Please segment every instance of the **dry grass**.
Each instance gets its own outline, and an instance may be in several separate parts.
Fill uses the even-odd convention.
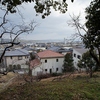
[[[16,74],[12,72],[10,72],[6,75],[2,75],[0,79],[0,80],[4,79],[3,80],[7,81],[11,78],[15,76]]]
[[[83,76],[88,76],[88,74],[87,74],[83,72],[84,73],[71,73],[73,74],[67,73],[61,76],[53,77],[48,78],[40,80],[44,82],[45,81],[51,81],[56,78],[62,77],[63,80],[64,76],[66,78],[75,78],[80,75]]]
[[[4,89],[2,88],[4,88],[10,84],[11,82],[8,81],[17,75],[18,74],[12,73],[14,72],[10,72],[6,75],[0,75],[0,91]]]
[[[39,82],[27,83],[23,85],[13,84],[7,89],[4,92],[0,93],[0,99],[3,100],[100,100],[100,72],[98,73],[94,73],[94,76],[96,77],[90,78],[88,77],[90,76],[84,73],[76,74],[71,74],[71,75],[68,79],[67,77],[64,79],[60,81],[58,81],[52,82],[51,80],[56,77],[54,77],[46,79],[43,79],[43,80]],[[96,79],[96,80],[93,79],[97,78]],[[89,81],[86,80],[88,79]]]

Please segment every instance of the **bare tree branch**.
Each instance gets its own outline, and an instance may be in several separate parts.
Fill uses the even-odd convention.
[[[69,24],[67,25],[74,27],[77,31],[78,32],[74,35],[78,37],[84,38],[84,35],[81,34],[81,30],[83,30],[86,34],[87,32],[87,31],[84,26],[85,25],[81,25],[80,20],[80,14],[77,16],[76,17],[73,13],[73,17],[72,15],[70,15],[71,21],[67,23]]]
[[[79,37],[82,39],[84,44],[85,44],[86,48],[88,48],[90,53],[90,54],[94,60],[95,60],[97,65],[96,67],[98,70],[98,66],[100,66],[100,46],[96,45],[98,46],[96,46],[92,44],[97,42],[96,41],[94,38],[95,36],[95,34],[93,38],[91,33],[88,33],[90,32],[86,30],[84,26],[85,25],[81,25],[80,21],[79,17],[80,19],[80,15],[78,16],[73,15],[72,17],[70,14],[71,20],[72,21],[67,24],[73,27],[78,31],[76,32],[78,33],[74,34],[74,36]],[[81,31],[82,29],[85,33],[85,35],[82,35]],[[94,39],[94,42],[93,41],[92,39]]]
[[[28,24],[24,23],[24,21],[22,21],[22,25],[14,25],[10,22],[12,21],[8,21],[7,18],[8,11],[7,11],[3,10],[4,11],[5,11],[4,16],[0,19],[2,19],[2,21],[0,25],[0,30],[1,28],[0,32],[1,31],[0,35],[0,39],[1,39],[0,45],[6,45],[6,47],[5,47],[3,52],[0,57],[0,63],[2,63],[3,59],[3,57],[7,49],[14,46],[15,45],[17,45],[21,42],[16,41],[19,36],[24,33],[28,33],[29,35],[30,32],[34,32],[33,31],[37,25],[34,21],[35,20],[32,21]],[[2,41],[2,40],[5,36],[6,35],[9,39],[9,41]],[[11,24],[10,27],[7,28],[7,24]],[[2,8],[0,9],[2,12]]]
[[[6,16],[8,13],[8,11],[6,11],[3,17],[2,24],[1,22],[0,27],[4,26],[2,25],[7,23],[6,20]]]

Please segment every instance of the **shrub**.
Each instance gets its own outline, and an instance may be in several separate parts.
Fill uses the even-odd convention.
[[[53,75],[53,77],[62,75],[62,73],[55,73],[57,72],[51,74],[52,77]]]
[[[17,66],[15,65],[13,65],[13,69],[17,70],[15,69],[17,69]]]
[[[43,79],[51,77],[51,75],[49,74],[41,74],[37,75],[38,80],[39,79]]]
[[[13,66],[12,65],[8,65],[10,66],[6,69],[9,71],[13,71]]]
[[[19,63],[17,66],[18,69],[21,69],[21,65]]]

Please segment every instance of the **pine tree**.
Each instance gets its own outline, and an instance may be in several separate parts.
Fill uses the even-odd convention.
[[[96,64],[96,63],[91,56],[88,50],[87,52],[82,55],[82,59],[77,63],[79,64],[77,64],[79,68],[86,68],[86,70],[89,69],[89,72],[91,78],[93,73],[93,68],[95,68]]]
[[[86,48],[88,48],[92,57],[96,62],[97,66],[97,70],[99,66],[100,68],[100,0],[94,0],[90,3],[89,7],[86,8],[86,26],[88,30],[86,34],[84,35],[83,42],[84,43]],[[97,52],[95,52],[96,49]]]
[[[74,69],[73,60],[72,54],[68,53],[65,55],[65,57],[63,67],[63,72],[70,72],[74,71],[75,67]]]

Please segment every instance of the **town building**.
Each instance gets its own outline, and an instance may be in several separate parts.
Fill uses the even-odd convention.
[[[62,68],[64,59],[64,55],[50,50],[44,50],[46,51],[42,51],[38,53],[37,52],[38,58],[39,59],[35,60],[37,59],[33,60],[33,64],[31,61],[30,67],[32,68],[32,75],[36,75],[35,76],[41,73],[43,74],[50,73],[48,74],[55,73],[62,73]]]
[[[74,48],[73,50],[73,54],[74,66],[76,69],[79,69],[77,65],[79,60],[82,58],[83,53],[87,52],[88,50],[89,49],[81,48]]]

